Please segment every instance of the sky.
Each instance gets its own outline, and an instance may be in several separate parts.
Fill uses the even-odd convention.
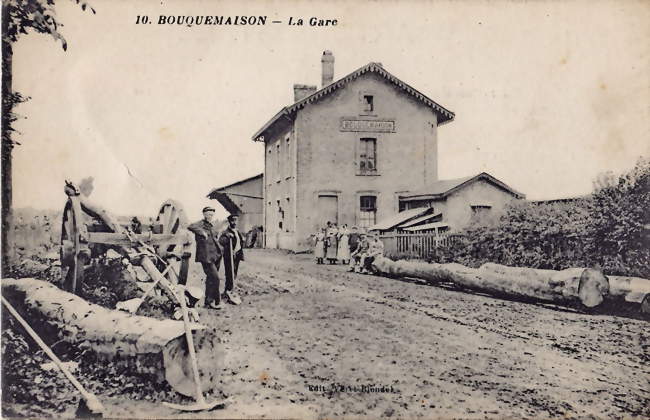
[[[56,8],[68,49],[49,36],[32,33],[23,36],[14,47],[14,89],[32,98],[16,110],[25,118],[16,123],[20,145],[14,150],[14,206],[61,210],[65,202],[64,181],[94,177],[92,200],[117,214],[154,215],[162,202],[170,198],[181,201],[191,218],[199,218],[202,206],[215,205],[221,218],[227,213],[216,202],[205,197],[212,189],[263,172],[263,147],[250,137],[281,108],[293,102],[293,83],[320,85],[320,55],[327,49],[335,55],[335,80],[372,61],[381,62],[386,69],[456,114],[455,121],[439,127],[439,178],[457,178],[486,171],[533,199],[558,198],[588,193],[597,174],[607,171],[622,172],[632,167],[639,156],[650,155],[650,1],[482,1],[478,0],[424,1],[158,1],[90,0],[97,13],[84,11],[72,1],[60,1]],[[157,24],[159,15],[268,15],[266,26],[186,26]],[[337,19],[336,27],[287,26],[288,17]],[[150,17],[151,25],[136,24],[137,15]]]

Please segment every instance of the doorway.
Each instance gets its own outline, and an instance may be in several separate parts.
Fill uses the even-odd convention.
[[[338,224],[338,197],[335,195],[319,195],[318,198],[317,208],[317,212],[318,216],[316,221],[319,227],[325,227],[328,221]]]

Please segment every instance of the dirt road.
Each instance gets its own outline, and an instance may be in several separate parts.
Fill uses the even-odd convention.
[[[233,397],[226,409],[197,414],[181,413],[163,407],[158,400],[126,400],[124,395],[100,395],[108,417],[187,417],[234,418],[248,417],[287,418],[386,418],[537,418],[584,417],[609,418],[650,417],[650,332],[646,321],[609,316],[592,316],[561,309],[504,300],[427,285],[418,282],[347,273],[343,266],[316,265],[309,255],[295,255],[273,250],[249,250],[237,283],[244,302],[239,306],[228,305],[222,312],[200,309],[202,321],[223,331],[227,352],[219,393]],[[200,284],[203,275],[200,266],[192,265],[190,283]]]
[[[244,304],[236,307],[230,305],[222,312],[203,310],[202,320],[223,329],[228,349],[221,391],[234,398],[229,408],[209,413],[213,417],[256,416],[266,413],[268,417],[387,417],[542,418],[572,416],[619,417],[650,416],[648,322],[608,316],[590,316],[542,306],[502,300],[417,283],[349,273],[341,266],[314,265],[309,255],[289,255],[279,250],[250,250],[238,281]]]

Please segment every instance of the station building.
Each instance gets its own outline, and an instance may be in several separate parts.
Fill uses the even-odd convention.
[[[377,221],[399,212],[400,196],[409,191],[421,189],[438,181],[438,127],[453,120],[455,114],[389,72],[379,63],[372,62],[335,81],[334,76],[334,56],[326,50],[322,56],[322,86],[294,85],[294,103],[283,108],[252,136],[253,141],[264,143],[263,216],[267,247],[301,251],[310,248],[309,236],[329,221],[350,226],[372,227]]]

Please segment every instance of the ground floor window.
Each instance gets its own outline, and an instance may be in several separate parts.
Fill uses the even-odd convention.
[[[491,210],[491,206],[489,205],[471,205],[472,213],[472,218],[475,220],[485,220],[489,215]]]
[[[362,227],[367,228],[375,224],[376,224],[376,215],[377,211],[376,200],[376,196],[369,196],[365,195],[360,197],[360,215],[359,226]]]
[[[486,214],[491,210],[491,206],[489,205],[471,205],[472,211],[475,214],[481,215]]]

